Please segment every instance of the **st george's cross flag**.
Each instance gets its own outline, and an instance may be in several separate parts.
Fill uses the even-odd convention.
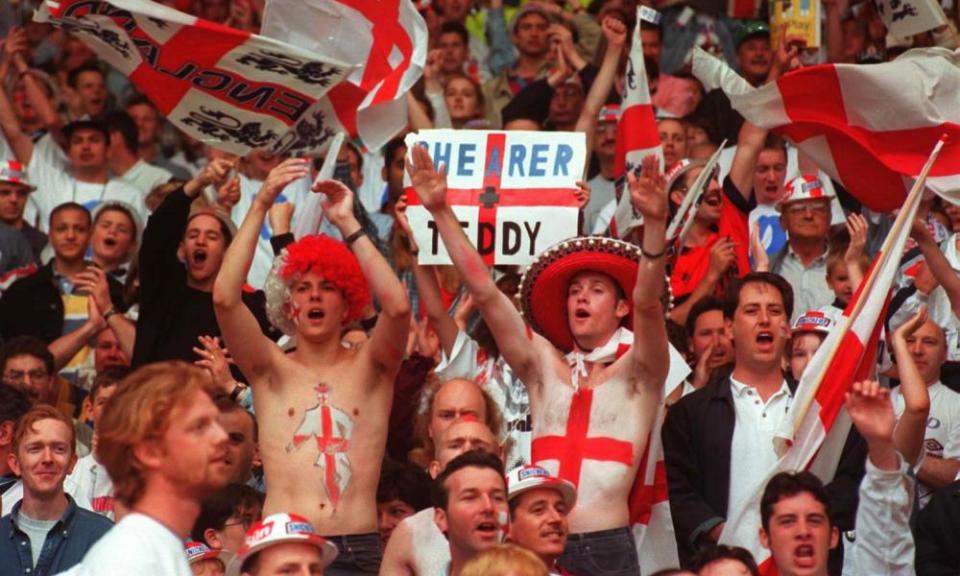
[[[267,0],[261,34],[346,62],[354,67],[343,82],[334,87],[327,95],[336,114],[330,119],[335,131],[341,131],[359,139],[369,150],[378,150],[407,126],[406,95],[422,75],[428,48],[428,33],[426,24],[411,0]]]
[[[960,52],[939,48],[910,50],[891,62],[869,65],[831,64],[801,68],[759,88],[752,87],[721,61],[699,49],[695,49],[693,72],[708,90],[719,87],[728,95],[734,108],[750,122],[784,136],[815,161],[824,172],[840,183],[864,205],[877,212],[886,212],[900,207],[913,178],[919,173],[931,150],[942,134],[948,134],[949,139],[927,181],[928,187],[951,201],[960,201],[960,109],[957,105],[957,96],[960,92]]]
[[[642,6],[639,10],[633,36],[625,76],[624,92],[617,132],[614,172],[617,178],[617,204],[611,226],[611,233],[617,237],[624,237],[634,228],[642,223],[642,216],[633,209],[625,179],[625,171],[639,167],[645,157],[652,154],[658,156],[661,168],[663,164],[663,155],[653,107],[651,101],[644,59],[641,32],[641,22],[644,17],[651,18],[646,13],[654,11]]]
[[[850,429],[850,420],[844,408],[846,393],[854,382],[872,377],[875,369],[880,335],[891,293],[909,235],[922,195],[923,182],[943,145],[942,139],[936,145],[897,217],[891,230],[864,279],[834,328],[811,359],[801,378],[786,418],[780,430],[775,433],[774,446],[781,459],[767,475],[767,480],[779,472],[811,471],[826,484],[833,479],[845,441]],[[757,536],[761,524],[760,505],[765,482],[756,489],[750,500],[728,519],[720,539],[721,543],[745,547],[752,552],[763,574],[776,574],[769,550],[760,545]]]
[[[88,45],[99,57],[130,79],[134,86],[156,105],[161,114],[189,135],[216,148],[239,154],[264,148],[278,154],[315,154],[321,152],[335,133],[329,123],[337,113],[324,95],[354,69],[348,62],[198,18],[146,0],[46,0],[35,17],[71,33]]]

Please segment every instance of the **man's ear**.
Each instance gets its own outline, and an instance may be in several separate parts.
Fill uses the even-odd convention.
[[[15,422],[11,421],[0,422],[0,446],[5,446],[12,445],[15,427]]]
[[[446,534],[448,529],[447,517],[445,512],[442,508],[436,507],[434,509],[434,521],[441,533]]]
[[[839,530],[836,526],[832,526],[831,530],[830,549],[836,549],[839,543],[840,534]]]
[[[177,259],[182,263],[186,262],[185,252],[182,240],[178,245],[176,253]]]
[[[764,548],[770,549],[770,543],[769,536],[765,530],[761,527],[758,532],[759,532],[759,540],[761,544]]]
[[[428,468],[428,473],[432,479],[436,479],[441,471],[441,466],[438,460],[432,460]]]
[[[10,452],[7,457],[7,463],[13,473],[18,476],[22,476],[21,471],[19,464],[19,461],[16,455],[12,452]]]
[[[627,299],[623,298],[618,299],[615,309],[615,314],[618,319],[621,319],[627,316],[630,312],[630,307]]]
[[[133,457],[137,459],[143,467],[150,469],[158,468],[162,465],[166,458],[160,445],[155,441],[147,441],[136,444],[133,448]]]
[[[214,528],[208,528],[204,530],[202,535],[205,542],[210,548],[217,550],[222,549],[222,542],[220,538],[219,534]]]
[[[682,191],[678,189],[673,191],[669,193],[670,201],[673,204],[680,206],[684,199],[685,195]]]

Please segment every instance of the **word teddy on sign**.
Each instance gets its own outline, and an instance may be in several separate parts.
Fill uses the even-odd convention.
[[[527,265],[548,246],[577,234],[578,212],[575,192],[587,158],[583,133],[500,132],[463,130],[426,130],[406,136],[408,150],[415,145],[426,145],[436,166],[446,165],[448,184],[447,202],[453,209],[466,233],[488,264]],[[432,219],[406,178],[405,183],[409,205],[408,216],[420,249],[420,264],[450,264],[449,259]]]

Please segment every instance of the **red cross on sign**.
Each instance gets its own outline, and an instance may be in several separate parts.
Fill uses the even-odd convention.
[[[630,442],[608,437],[588,437],[591,410],[594,390],[590,389],[580,389],[573,395],[570,407],[565,436],[544,436],[533,439],[531,449],[533,462],[539,465],[545,460],[559,460],[558,476],[571,482],[578,487],[583,460],[611,461],[621,463],[628,467],[633,465],[633,446]]]
[[[498,222],[498,208],[503,207],[520,207],[534,209],[538,207],[577,207],[576,196],[572,189],[559,187],[528,187],[502,188],[503,174],[514,161],[508,156],[511,152],[507,142],[507,132],[488,132],[485,140],[483,160],[478,166],[482,173],[482,185],[477,188],[447,188],[447,204],[453,206],[476,206],[479,210],[476,230],[466,229],[467,223],[461,221],[467,235],[471,238],[487,265],[494,265],[498,246],[498,235],[505,235],[505,228],[516,223]],[[447,167],[448,176],[460,168],[455,164],[459,155],[450,152],[449,144],[438,142],[427,146],[436,166],[443,162]],[[432,220],[426,224],[432,232],[431,251],[436,254],[440,240],[435,226]],[[407,187],[407,197],[409,206],[422,205],[412,187]],[[579,174],[579,166],[575,171]]]

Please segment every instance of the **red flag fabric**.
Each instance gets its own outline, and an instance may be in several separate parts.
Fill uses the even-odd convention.
[[[903,203],[911,179],[916,177],[934,145],[944,133],[950,137],[927,181],[927,187],[950,199],[960,202],[960,108],[956,104],[960,86],[960,52],[939,48],[910,50],[892,62],[867,66],[836,64],[807,67],[786,74],[775,82],[754,89],[721,61],[701,50],[695,51],[693,72],[707,88],[721,87],[728,95],[734,108],[751,122],[785,136],[865,205],[875,211],[884,212],[898,208]]]
[[[321,152],[335,133],[328,124],[335,113],[323,95],[354,69],[348,62],[324,56],[271,39],[210,22],[146,0],[47,0],[38,13],[37,20],[46,21],[77,36],[101,58],[129,78],[136,88],[152,100],[164,117],[198,140],[229,152],[244,154],[254,149],[267,149],[279,154],[305,154]]]
[[[340,130],[360,139],[369,149],[378,149],[407,126],[407,113],[405,95],[421,77],[428,46],[428,31],[425,23],[411,0],[267,0],[262,31],[264,35],[342,60],[357,68],[330,92],[328,97]]]

